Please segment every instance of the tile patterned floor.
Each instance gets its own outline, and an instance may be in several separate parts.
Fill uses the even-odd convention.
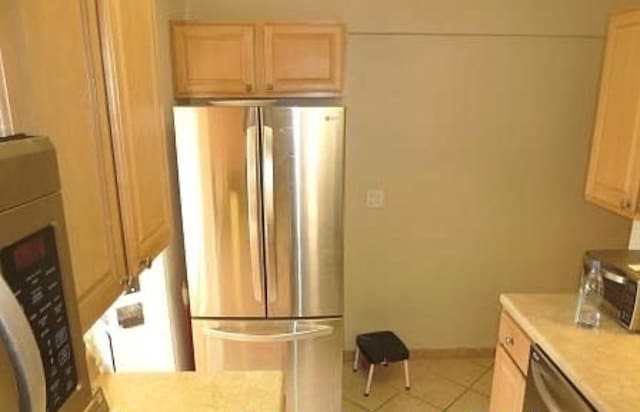
[[[343,412],[488,412],[493,369],[493,358],[475,358],[473,359],[415,359],[410,361],[411,380],[412,386],[410,391],[404,391],[404,377],[402,363],[391,364],[387,367],[376,367],[370,397],[364,397],[363,393],[366,381],[365,367],[361,367],[358,372],[353,372],[351,363],[345,363],[343,369]]]

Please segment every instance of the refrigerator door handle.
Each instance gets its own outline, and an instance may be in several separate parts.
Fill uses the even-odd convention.
[[[252,113],[249,120],[250,124],[246,130],[246,183],[247,187],[248,227],[250,240],[251,244],[250,249],[250,255],[252,271],[252,280],[254,299],[259,302],[263,302],[264,290],[263,269],[261,253],[260,215],[258,198],[259,188],[259,172],[257,159],[259,150],[258,141],[258,129],[257,120],[254,113]]]
[[[274,170],[273,147],[273,129],[265,124],[263,116],[262,127],[263,139],[262,144],[262,166],[263,198],[265,241],[265,257],[267,273],[267,287],[268,303],[274,303],[277,299],[277,270],[275,244],[275,222],[274,199]]]
[[[324,336],[331,335],[334,331],[333,327],[325,325],[321,325],[312,329],[301,331],[286,333],[264,334],[254,334],[234,331],[223,328],[205,328],[205,335],[209,337],[228,340],[257,343],[271,343],[295,341],[313,339]]]
[[[44,412],[46,408],[46,394],[45,375],[42,364],[40,352],[30,325],[22,308],[15,298],[13,293],[0,274],[0,302],[2,302],[2,310],[0,314],[0,342],[4,342],[12,365],[15,371],[18,390],[20,398],[20,411]]]

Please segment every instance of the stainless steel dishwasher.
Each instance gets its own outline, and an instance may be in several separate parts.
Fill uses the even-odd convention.
[[[529,370],[526,385],[524,407],[523,412],[597,412],[583,396],[563,374],[559,369],[541,349],[537,345],[533,345],[531,351]]]

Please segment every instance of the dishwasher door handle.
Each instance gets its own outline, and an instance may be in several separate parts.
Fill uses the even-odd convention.
[[[563,412],[553,397],[546,384],[542,375],[542,368],[541,364],[543,361],[535,351],[531,355],[533,360],[531,363],[530,373],[532,374],[533,380],[539,395],[549,410],[549,412]]]
[[[525,411],[554,412],[597,412],[588,401],[545,353],[535,344],[531,352],[530,365],[525,394]]]

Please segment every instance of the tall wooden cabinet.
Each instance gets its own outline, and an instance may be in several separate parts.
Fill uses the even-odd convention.
[[[82,325],[86,329],[120,293],[119,279],[125,276],[124,250],[122,246],[119,206],[117,201],[115,171],[110,148],[111,142],[105,120],[97,109],[101,96],[94,91],[91,56],[94,51],[85,43],[84,4],[78,1],[40,2],[13,0],[2,0],[1,15],[5,18],[7,10],[14,10],[11,23],[14,29],[10,36],[3,39],[3,52],[17,46],[21,51],[5,58],[10,109],[15,131],[48,136],[53,141],[57,152],[67,227]]]
[[[225,97],[241,96],[249,97],[302,96],[338,96],[343,88],[344,45],[345,31],[344,25],[336,23],[223,23],[200,21],[174,21],[172,26],[173,62],[175,94],[180,98]]]
[[[586,199],[591,202],[623,216],[632,218],[638,215],[638,198],[640,187],[640,75],[640,20],[640,11],[630,11],[613,15],[610,22],[599,100],[586,188]]]
[[[149,104],[138,104],[136,100],[125,96],[126,103],[107,104],[106,83],[115,93],[118,87],[129,90],[132,85],[122,86],[121,81],[140,82],[141,71],[135,72],[138,78],[127,77],[117,73],[105,73],[100,39],[105,39],[98,26],[98,5],[112,11],[110,3],[99,4],[94,0],[58,0],[54,2],[11,0],[0,0],[0,43],[7,82],[10,112],[15,131],[48,136],[56,147],[60,173],[68,234],[82,326],[86,330],[111,304],[121,292],[126,279],[139,274],[141,257],[153,257],[162,247],[170,222],[167,211],[164,140],[165,136],[161,129],[139,130],[156,123],[162,127],[162,113],[153,102],[159,99],[152,92],[152,79],[145,86],[135,85],[136,98]],[[142,3],[152,7],[152,0],[137,0],[129,4],[135,13],[141,12],[137,7]],[[126,54],[114,46],[110,52],[115,60],[123,60]],[[113,122],[115,112],[125,119],[120,125]],[[135,22],[138,30],[149,22],[143,18]],[[134,24],[131,20],[112,23],[124,27]],[[150,51],[139,63],[149,63]],[[146,126],[131,126],[140,121],[146,122]],[[112,128],[122,130],[127,132],[112,133]]]
[[[158,88],[158,55],[156,35],[155,6],[153,0],[98,0],[101,26],[102,41],[113,145],[127,264],[130,276],[134,276],[150,266],[152,260],[168,245],[171,229],[165,134],[165,126]]]

